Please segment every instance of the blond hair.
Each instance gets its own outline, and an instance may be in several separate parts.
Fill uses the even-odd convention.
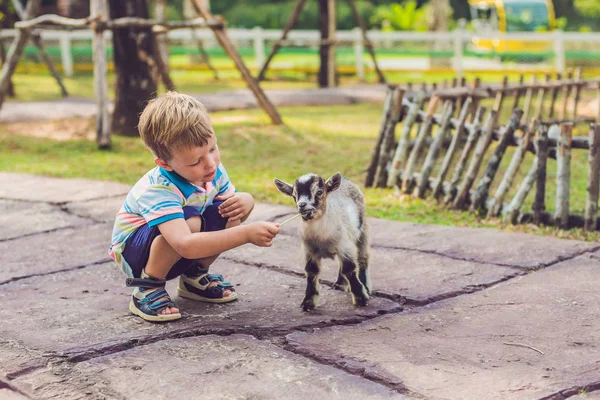
[[[150,101],[141,114],[138,125],[139,133],[145,144],[153,153],[157,157],[168,162],[173,158],[173,150],[206,145],[209,139],[214,132],[206,107],[196,99],[191,96],[171,91]]]

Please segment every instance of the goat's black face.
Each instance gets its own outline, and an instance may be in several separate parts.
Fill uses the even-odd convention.
[[[319,176],[315,174],[307,174],[302,176],[295,181],[293,186],[277,179],[274,180],[276,186],[281,192],[294,198],[299,212],[304,220],[307,221],[320,218],[325,213],[326,207],[326,200],[327,194],[332,192],[341,186],[341,174],[338,172],[326,182]]]

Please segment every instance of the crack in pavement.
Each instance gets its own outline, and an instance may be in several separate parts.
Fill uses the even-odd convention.
[[[318,355],[295,344],[289,342],[287,338],[284,338],[284,344],[280,347],[288,351],[302,356],[323,365],[330,366],[345,372],[384,386],[397,393],[420,399],[426,399],[426,397],[419,393],[413,391],[404,385],[402,381],[396,378],[382,375],[359,362],[356,362],[350,359],[332,355]]]
[[[466,257],[461,257],[434,250],[428,250],[418,249],[396,246],[372,245],[373,248],[410,251],[436,255],[460,261],[472,262],[480,264],[484,264],[493,265],[515,269],[522,271],[524,270],[529,271],[533,271],[542,269],[564,261],[570,260],[586,253],[593,252],[599,250],[600,246],[589,249],[582,250],[571,255],[565,256],[557,256],[554,260],[544,263],[540,263],[534,267],[519,266],[508,264],[493,262],[485,262],[477,259]]]
[[[150,335],[112,343],[100,347],[80,350],[76,348],[65,351],[62,356],[68,362],[77,363],[104,356],[119,353],[137,347],[150,344],[164,340],[204,336],[210,335],[227,336],[238,334],[244,334],[254,337],[259,340],[263,340],[271,338],[281,338],[291,333],[299,331],[307,331],[337,326],[344,326],[353,325],[385,315],[402,312],[402,308],[399,304],[389,310],[378,310],[374,315],[357,315],[352,317],[299,325],[287,328],[281,327],[243,327],[221,328],[208,328],[204,327],[194,328],[188,327],[156,335]],[[188,321],[198,320],[202,321],[202,316],[187,317]]]
[[[54,228],[42,231],[34,232],[22,235],[15,237],[3,239],[0,239],[0,243],[16,240],[23,238],[39,235],[49,233],[57,232],[66,229],[70,229],[94,225],[93,221],[90,220],[90,223],[86,224],[79,224],[69,225],[57,228]]]
[[[26,398],[32,398],[32,397],[20,389],[16,387],[9,382],[5,380],[1,375],[0,378],[0,390],[3,389],[7,389],[10,391],[17,393],[22,396]]]
[[[457,297],[464,294],[469,294],[477,292],[514,278],[520,276],[527,274],[527,272],[520,270],[491,282],[479,284],[469,285],[457,290],[428,297],[422,298],[411,298],[399,294],[386,292],[379,290],[373,290],[371,296],[387,299],[399,304],[413,308],[426,306],[447,299]],[[258,262],[250,262],[232,257],[222,256],[224,259],[241,264],[259,268],[263,268],[286,275],[296,277],[305,278],[305,274],[283,268],[276,265]],[[337,289],[334,282],[324,279],[319,279],[320,283],[333,289]]]
[[[11,283],[17,281],[33,277],[38,277],[51,275],[64,272],[68,272],[93,266],[109,262],[112,259],[106,258],[86,264],[73,266],[68,267],[54,271],[26,275],[14,277],[8,280],[0,281],[0,286]]]
[[[585,385],[575,386],[570,388],[562,390],[548,396],[544,397],[538,400],[562,400],[567,398],[585,393],[589,393],[600,390],[600,380]]]

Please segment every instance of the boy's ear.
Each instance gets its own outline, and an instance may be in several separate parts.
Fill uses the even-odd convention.
[[[340,172],[338,172],[335,174],[327,180],[325,184],[327,193],[332,192],[338,189],[341,183],[342,177]]]
[[[287,183],[276,178],[275,177],[274,182],[274,183],[277,188],[280,192],[289,196],[292,196],[293,190],[293,186],[288,183]]]
[[[160,167],[166,170],[171,171],[173,170],[171,166],[165,161],[157,157],[154,160],[155,164]]]

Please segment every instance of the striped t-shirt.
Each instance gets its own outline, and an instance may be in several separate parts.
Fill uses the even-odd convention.
[[[168,171],[160,167],[156,167],[148,172],[135,184],[126,197],[125,202],[116,216],[109,255],[124,272],[128,277],[133,277],[132,270],[122,255],[127,240],[137,229],[146,224],[152,227],[176,218],[184,218],[183,207],[188,206],[196,207],[201,213],[212,204],[215,197],[232,194],[235,190],[223,165],[219,163],[214,180],[206,183],[206,189],[197,186],[189,182],[174,172]]]

